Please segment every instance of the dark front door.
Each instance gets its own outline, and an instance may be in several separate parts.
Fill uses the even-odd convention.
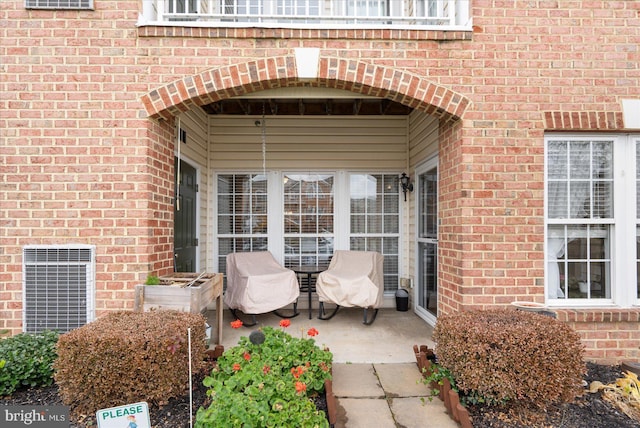
[[[174,267],[176,272],[195,272],[198,240],[196,234],[196,208],[197,176],[195,168],[183,161],[176,158],[175,164],[177,181],[176,186],[177,191],[174,208]]]

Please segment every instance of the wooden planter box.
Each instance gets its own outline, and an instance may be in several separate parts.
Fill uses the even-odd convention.
[[[204,309],[216,299],[216,326],[217,338],[215,343],[221,346],[222,338],[222,328],[223,316],[222,311],[223,275],[219,273],[206,273],[200,277],[200,273],[176,273],[160,277],[160,285],[150,285],[138,284],[135,288],[135,296],[134,311],[148,311],[154,309],[164,309],[195,313],[201,313]]]
[[[196,273],[175,273],[160,278],[161,285],[151,285],[137,284],[135,292],[135,311],[147,311],[151,309],[168,309],[200,314],[216,298],[222,295],[222,273],[204,274],[200,279],[196,280],[200,274]]]

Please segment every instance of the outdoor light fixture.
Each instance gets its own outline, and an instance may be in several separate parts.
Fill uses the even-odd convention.
[[[405,174],[404,171],[400,177],[400,181],[402,188],[402,189],[404,196],[404,201],[408,200],[406,199],[407,191],[412,192],[413,190],[413,184],[409,181],[411,181],[410,177]]]

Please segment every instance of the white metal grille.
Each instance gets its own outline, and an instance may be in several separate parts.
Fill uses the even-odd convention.
[[[25,0],[25,8],[30,9],[86,9],[93,10],[93,0]]]
[[[342,28],[346,26],[365,28],[435,28],[448,30],[459,29],[469,30],[471,26],[470,16],[470,0],[142,0],[142,15],[139,25],[148,25],[171,22],[171,25],[193,25],[196,21],[198,26],[220,26],[239,27],[254,26],[265,27]],[[191,21],[187,24],[179,24],[181,21]]]
[[[35,333],[45,330],[56,330],[60,332],[66,332],[85,324],[93,319],[93,292],[95,284],[95,248],[91,246],[65,246],[61,247],[39,246],[24,247],[23,254],[24,332]]]

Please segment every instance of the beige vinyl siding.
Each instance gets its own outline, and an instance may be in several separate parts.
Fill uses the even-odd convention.
[[[211,264],[210,260],[211,254],[208,243],[212,237],[209,230],[210,216],[209,202],[210,198],[209,184],[211,175],[208,166],[208,115],[200,108],[194,108],[180,116],[180,127],[187,132],[187,143],[182,143],[180,149],[180,157],[198,170],[198,179],[199,191],[197,196],[198,200],[198,234],[199,246],[198,251],[199,255],[198,266],[200,271],[207,269]]]
[[[313,170],[334,169],[367,170],[392,169],[399,170],[405,168],[407,156],[406,148],[407,118],[403,116],[384,117],[374,116],[361,116],[345,117],[287,116],[271,117],[267,116],[266,121],[265,137],[266,141],[266,170]],[[235,170],[242,171],[262,169],[262,127],[255,122],[262,120],[260,116],[220,116],[211,118],[210,125],[212,165],[213,170]]]
[[[438,132],[439,122],[436,117],[430,116],[418,111],[414,111],[409,117],[409,156],[410,164],[412,171],[418,165],[437,154],[438,146]]]
[[[409,149],[410,173],[412,180],[416,180],[415,173],[416,167],[434,156],[438,154],[438,142],[439,122],[437,118],[415,110],[409,117]],[[415,241],[408,237],[414,237],[416,232],[416,197],[408,198],[408,202],[410,203],[404,236],[407,237],[403,246],[406,252],[404,259],[408,266],[402,266],[404,272],[407,272],[415,280],[414,276],[415,272]]]

